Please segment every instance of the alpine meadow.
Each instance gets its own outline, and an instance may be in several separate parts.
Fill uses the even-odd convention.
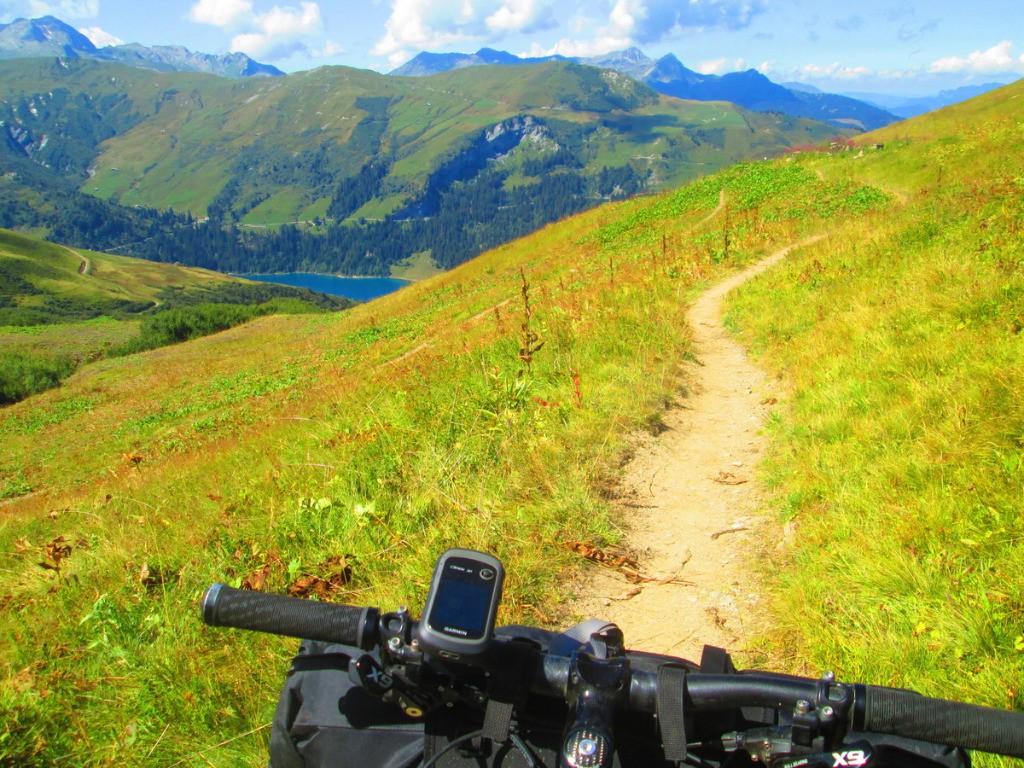
[[[664,408],[685,404],[689,388],[679,362],[691,356],[686,304],[708,285],[789,245],[797,245],[783,262],[730,296],[727,321],[789,394],[770,418],[770,458],[761,469],[771,521],[758,562],[769,595],[768,630],[748,652],[754,663],[804,675],[829,669],[846,678],[913,688],[927,694],[1020,710],[1024,693],[1024,268],[1024,80],[958,105],[849,139],[820,142],[779,158],[731,165],[659,194],[612,202],[564,219],[378,300],[336,312],[264,313],[217,333],[120,356],[90,355],[62,384],[0,409],[0,630],[5,651],[0,686],[0,764],[14,766],[265,765],[269,723],[296,642],[259,634],[208,629],[199,619],[198,601],[211,582],[337,602],[420,609],[436,554],[453,545],[492,551],[507,567],[500,621],[566,627],[578,618],[565,609],[581,561],[571,542],[612,546],[623,536],[613,503],[618,474],[638,432],[656,430]],[[103,258],[4,232],[0,247],[43,264]],[[117,168],[103,167],[94,185],[164,207],[176,190],[121,188]],[[135,329],[122,327],[93,347],[129,341]],[[162,114],[169,120],[186,97],[174,93]],[[86,342],[69,320],[63,344]],[[138,287],[131,301],[160,299]],[[197,270],[189,280],[217,280]]]

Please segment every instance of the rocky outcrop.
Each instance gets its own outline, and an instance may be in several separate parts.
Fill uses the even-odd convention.
[[[523,115],[507,119],[481,131],[441,163],[428,179],[424,193],[394,217],[400,219],[428,218],[436,213],[442,193],[456,183],[472,179],[493,161],[499,161],[525,142],[529,142],[546,151],[556,152],[560,146],[542,120],[533,116]]]

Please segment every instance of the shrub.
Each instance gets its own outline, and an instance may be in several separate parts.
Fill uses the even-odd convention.
[[[275,298],[265,303],[257,305],[244,305],[229,303],[204,303],[165,310],[143,317],[140,336],[110,350],[109,356],[121,356],[182,342],[219,332],[268,314],[288,314],[318,313],[324,310],[306,301],[296,298]]]
[[[61,381],[75,371],[76,361],[70,356],[50,356],[36,355],[14,352],[2,352],[0,356],[0,405],[12,404],[32,395],[59,385]]]

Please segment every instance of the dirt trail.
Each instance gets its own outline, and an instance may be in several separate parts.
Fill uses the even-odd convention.
[[[622,573],[603,566],[592,566],[578,594],[587,596],[570,606],[577,614],[616,622],[624,631],[628,647],[699,660],[704,643],[739,651],[757,626],[759,590],[755,574],[743,566],[766,537],[774,537],[759,510],[760,489],[755,472],[765,444],[760,430],[771,403],[780,395],[721,324],[722,300],[730,290],[776,263],[805,241],[782,250],[703,293],[688,312],[697,364],[686,363],[688,395],[663,417],[668,430],[658,437],[639,437],[636,453],[626,469],[622,487],[628,550],[637,554],[642,575],[661,581],[631,584]]]
[[[78,274],[87,276],[91,274],[92,264],[88,257],[84,254],[69,247],[62,246],[65,250],[81,260],[81,263],[78,268]]]

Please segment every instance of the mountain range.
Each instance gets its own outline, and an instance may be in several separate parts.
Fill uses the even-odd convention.
[[[99,49],[75,29],[52,16],[0,26],[0,146],[0,226],[35,232],[67,244],[235,272],[302,271],[385,275],[410,259],[447,269],[495,245],[602,202],[669,188],[743,160],[765,157],[895,122],[898,116],[870,103],[794,85],[780,86],[754,70],[718,76],[695,73],[670,54],[655,61],[636,48],[588,59],[522,58],[486,47],[473,54],[423,53],[390,74],[329,66],[289,75],[240,54],[213,56],[178,47],[110,46]]]
[[[839,127],[872,130],[895,122],[900,117],[878,106],[843,96],[790,88],[774,83],[757,71],[751,70],[719,76],[701,74],[687,68],[671,53],[655,61],[636,48],[590,58],[567,58],[559,56],[523,58],[498,50],[483,48],[474,54],[422,52],[391,75],[423,77],[475,66],[529,66],[558,61],[567,61],[617,71],[644,83],[661,93],[679,98],[703,101],[728,101],[754,111],[773,112],[824,121]],[[193,52],[181,46],[146,47],[136,43],[98,48],[85,36],[69,25],[51,16],[37,19],[21,19],[0,27],[0,59],[52,56],[110,61],[161,71],[205,72],[230,77],[283,76],[278,68],[256,62],[241,52],[220,56]]]
[[[901,118],[879,106],[845,96],[788,87],[775,83],[754,69],[719,76],[699,73],[685,67],[675,55],[669,54],[657,60],[652,59],[635,47],[597,57],[567,59],[577,63],[617,71],[644,83],[660,93],[682,99],[704,101],[727,101],[757,112],[774,112],[823,121],[839,127],[872,130],[889,125]],[[566,61],[565,57],[521,58],[505,52],[484,48],[473,54],[450,54],[421,53],[390,74],[400,76],[422,77],[469,67],[490,65],[513,66],[528,66],[549,61]]]
[[[647,83],[657,91],[684,99],[729,101],[756,111],[776,111],[867,131],[963,101],[1006,84],[996,82],[944,91],[934,95],[908,96],[863,92],[832,94],[802,83],[775,83],[757,71],[735,72],[720,76],[703,74],[688,69],[672,53],[654,61],[636,47],[595,57],[522,57],[488,47],[471,54],[423,52],[390,73],[397,76],[422,77],[474,66],[528,66],[554,61],[567,61],[615,70]],[[109,61],[160,71],[204,72],[232,78],[284,76],[280,69],[254,60],[242,53],[219,55],[194,52],[182,46],[145,46],[135,43],[98,48],[87,37],[53,15],[35,19],[20,19],[0,27],[0,59],[51,56]]]
[[[873,93],[851,93],[846,95],[878,106],[904,119],[920,115],[974,98],[990,91],[1003,87],[1007,83],[992,82],[984,84],[940,91],[937,95],[912,97]]]
[[[161,71],[182,71],[205,72],[228,77],[279,76],[285,74],[274,66],[258,63],[243,53],[232,53],[220,56],[193,52],[181,46],[162,46],[148,47],[133,43],[99,48],[87,37],[71,26],[51,15],[36,19],[18,19],[6,25],[0,23],[0,60],[43,56],[76,59],[89,59],[119,63]]]

